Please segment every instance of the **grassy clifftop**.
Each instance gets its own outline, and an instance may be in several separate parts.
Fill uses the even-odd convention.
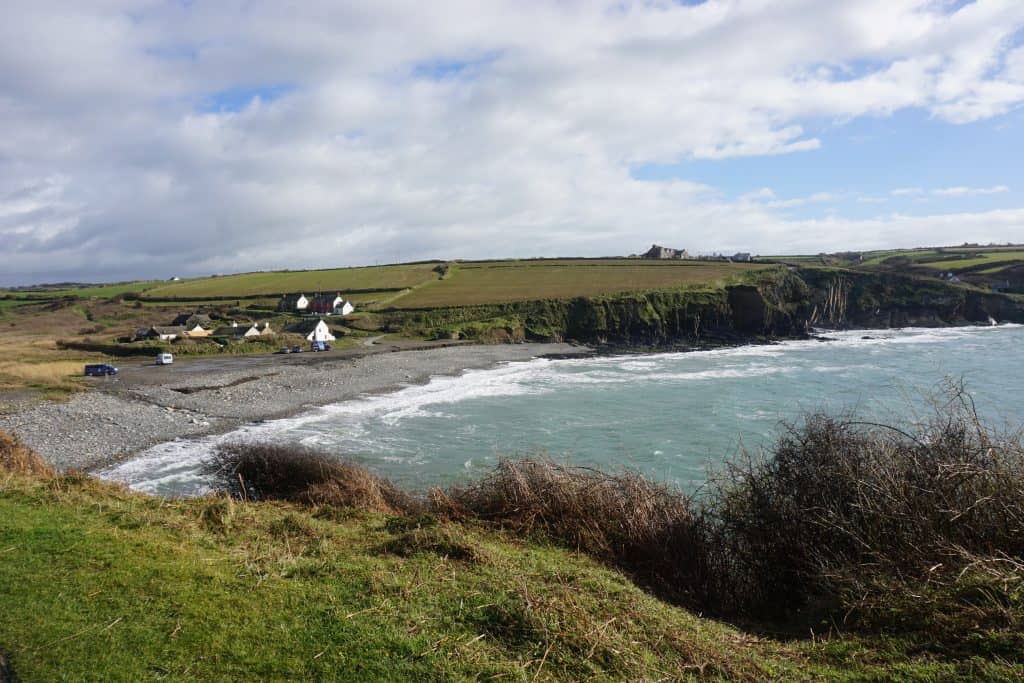
[[[446,523],[419,530],[410,520],[330,507],[310,508],[281,503],[237,503],[222,499],[167,501],[129,494],[80,475],[47,480],[19,477],[5,480],[0,492],[0,644],[19,680],[433,680],[771,680],[954,680],[964,677],[1012,678],[1020,670],[993,660],[948,660],[914,652],[898,639],[827,636],[819,640],[776,641],[707,619],[649,596],[622,575],[579,554],[471,525]]]
[[[507,463],[479,483],[420,496],[405,493],[356,466],[303,450],[237,446],[222,452],[225,496],[169,501],[136,494],[81,474],[56,475],[13,439],[0,438],[0,675],[6,666],[20,681],[79,680],[718,680],[891,681],[1019,680],[1024,674],[1022,623],[1024,560],[1020,532],[1024,454],[1019,435],[1001,436],[978,426],[971,411],[941,413],[923,432],[869,431],[860,423],[818,418],[779,438],[771,460],[741,468],[705,505],[629,473],[614,476],[537,461]]]

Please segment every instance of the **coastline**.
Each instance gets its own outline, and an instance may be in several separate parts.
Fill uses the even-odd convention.
[[[526,361],[541,357],[550,359],[705,351],[748,346],[771,345],[797,340],[831,342],[821,334],[836,330],[819,329],[798,338],[754,338],[719,340],[715,343],[652,348],[628,348],[606,345],[595,348],[577,344],[538,342],[492,345],[460,343],[422,347],[372,347],[338,355],[305,354],[302,358],[283,356],[245,356],[220,359],[202,358],[178,360],[172,368],[158,368],[150,364],[127,364],[119,379],[99,382],[65,402],[41,402],[0,416],[0,429],[18,437],[58,470],[100,471],[128,460],[146,449],[163,442],[223,434],[248,424],[291,417],[324,406],[428,383],[432,377],[461,375],[465,370],[488,369],[503,363]],[[857,328],[868,335],[878,329]],[[975,327],[970,325],[938,328]]]
[[[588,348],[562,343],[529,343],[501,345],[463,345],[368,354],[339,358],[317,358],[315,362],[263,362],[253,367],[243,363],[220,368],[206,360],[180,360],[173,374],[158,375],[162,369],[146,366],[132,368],[136,381],[113,381],[93,387],[63,403],[43,403],[0,417],[0,428],[18,437],[58,470],[97,470],[125,461],[140,451],[162,442],[222,433],[250,423],[288,417],[316,407],[397,390],[410,385],[428,383],[433,376],[457,375],[467,370],[490,368],[502,363],[524,361],[540,357],[569,357],[589,354]]]

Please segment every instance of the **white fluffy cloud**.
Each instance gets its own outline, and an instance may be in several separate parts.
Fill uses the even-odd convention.
[[[953,186],[928,190],[919,187],[899,188],[893,190],[889,193],[894,197],[901,197],[924,198],[928,196],[944,198],[957,198],[996,195],[1009,192],[1010,188],[1004,184],[987,187]]]
[[[7,0],[0,37],[0,281],[191,274],[259,268],[351,264],[412,258],[626,253],[655,240],[701,250],[789,251],[1008,238],[1024,229],[1021,213],[794,222],[779,212],[796,205],[827,202],[833,195],[728,201],[714,188],[682,181],[638,181],[629,172],[634,164],[807,152],[822,144],[804,129],[815,118],[843,121],[916,107],[954,125],[989,119],[1024,102],[1021,50],[1011,40],[1024,25],[1024,4],[1014,0],[979,0],[957,10],[941,0],[777,0],[713,0],[693,6],[662,0],[635,3],[570,1],[311,2],[54,2]]]

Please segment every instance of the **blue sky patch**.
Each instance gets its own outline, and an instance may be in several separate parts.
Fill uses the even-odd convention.
[[[470,77],[498,59],[501,53],[495,51],[479,56],[462,59],[435,59],[422,61],[414,64],[411,70],[411,75],[416,79],[443,80]]]
[[[241,111],[257,99],[264,103],[272,102],[296,90],[296,86],[291,84],[274,84],[269,85],[239,86],[215,92],[208,95],[201,101],[200,110],[207,113],[228,113]]]
[[[905,110],[888,117],[862,117],[841,125],[828,122],[804,122],[804,137],[817,137],[822,141],[820,149],[775,156],[744,157],[719,160],[694,159],[671,164],[636,164],[630,170],[632,178],[648,181],[684,180],[714,186],[727,199],[734,200],[769,186],[778,200],[805,198],[826,192],[836,197],[831,201],[810,201],[787,209],[793,218],[816,216],[835,208],[848,218],[863,218],[894,212],[917,214],[988,210],[1019,205],[1024,199],[1024,171],[1019,162],[1019,141],[1024,135],[1024,111],[1019,110],[994,119],[963,125],[949,124],[920,110]],[[950,188],[968,188],[958,193]]]

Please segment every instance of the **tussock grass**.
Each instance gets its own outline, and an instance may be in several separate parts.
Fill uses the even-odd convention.
[[[6,473],[18,475],[29,475],[37,477],[53,477],[55,472],[39,455],[23,444],[16,437],[0,430],[0,473]]]
[[[491,474],[475,484],[432,494],[432,504],[436,510],[455,518],[471,517],[525,534],[542,534],[601,559],[629,564],[655,576],[663,574],[666,563],[666,550],[675,545],[693,542],[694,521],[690,501],[679,491],[651,481],[634,472],[607,473],[599,470],[564,465],[548,460],[503,460]]]
[[[815,414],[786,432],[764,457],[734,462],[716,484],[702,513],[707,552],[699,584],[710,608],[720,614],[761,619],[788,619],[804,627],[827,616],[841,627],[924,632],[931,643],[954,644],[970,629],[986,634],[986,647],[1019,661],[1024,587],[1024,443],[1019,432],[1002,433],[982,426],[966,393],[954,387],[948,401],[926,422],[910,430]]]
[[[405,557],[413,556],[418,553],[432,553],[447,559],[474,563],[485,561],[486,553],[463,534],[449,526],[432,526],[425,528],[418,528],[407,531],[383,545],[381,549],[385,552]]]
[[[778,441],[769,458],[733,464],[721,483],[711,510],[721,524],[720,537],[735,539],[734,556],[741,554],[758,575],[758,565],[776,568],[776,579],[770,584],[747,587],[746,598],[768,606],[805,583],[808,568],[859,563],[899,573],[936,565],[944,555],[961,555],[957,549],[973,552],[1000,552],[1018,556],[1024,553],[1024,455],[1019,442],[996,441],[985,431],[971,432],[969,423],[955,419],[926,427],[914,434],[880,429],[816,414],[798,428],[792,428]],[[779,567],[792,568],[794,575],[778,574]]]
[[[358,465],[302,447],[274,445],[227,444],[221,447],[208,467],[226,493],[236,498],[258,500],[283,500],[308,504],[359,508],[387,513],[406,512],[412,508],[414,499],[383,478]]]

